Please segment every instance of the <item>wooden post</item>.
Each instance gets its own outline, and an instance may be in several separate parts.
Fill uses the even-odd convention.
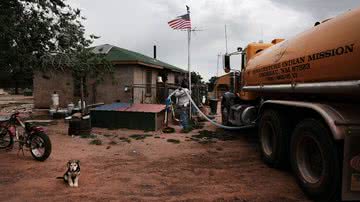
[[[80,78],[80,102],[81,102],[80,106],[82,117],[84,114],[84,109],[83,105],[84,97],[84,88],[83,84],[84,85],[83,83],[84,79],[82,75]]]

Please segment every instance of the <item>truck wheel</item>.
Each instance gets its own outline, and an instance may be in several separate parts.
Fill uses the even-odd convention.
[[[298,124],[295,129],[292,136],[290,153],[291,157],[291,165],[301,187],[309,196],[317,200],[332,201],[336,201],[340,194],[341,175],[339,154],[339,150],[331,137],[331,133],[321,122],[314,119],[306,119]]]
[[[279,112],[272,110],[268,110],[263,113],[259,125],[259,137],[261,149],[261,153],[264,161],[269,165],[275,167],[282,167],[285,162],[286,162],[287,158],[287,151],[288,146],[287,146],[289,134],[289,124],[286,122],[285,117],[282,117]]]

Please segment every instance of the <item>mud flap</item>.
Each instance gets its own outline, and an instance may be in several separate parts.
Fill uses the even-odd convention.
[[[343,174],[342,181],[342,200],[360,200],[360,128],[350,128],[345,136],[344,149]]]

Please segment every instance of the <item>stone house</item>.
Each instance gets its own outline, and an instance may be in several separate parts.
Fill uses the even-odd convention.
[[[225,92],[230,91],[231,91],[233,86],[232,87],[233,81],[233,75],[232,73],[228,73],[228,74],[223,75],[217,78],[216,82],[215,80],[213,91],[215,99],[216,98],[220,98]]]
[[[90,78],[86,79],[84,87],[85,95],[85,100],[87,104],[103,102],[105,103],[122,102],[145,103],[157,103],[158,88],[156,86],[161,85],[158,82],[158,77],[166,72],[167,78],[166,84],[179,85],[180,81],[184,78],[186,72],[182,69],[136,52],[117,47],[109,44],[94,47],[93,52],[106,54],[106,58],[114,64],[114,71],[113,75],[106,75],[99,84],[95,80]],[[51,94],[55,91],[59,94],[61,107],[65,107],[71,102],[76,104],[80,98],[80,84],[78,80],[72,76],[72,72],[47,72],[35,71],[33,79],[34,108],[48,108],[51,104]]]

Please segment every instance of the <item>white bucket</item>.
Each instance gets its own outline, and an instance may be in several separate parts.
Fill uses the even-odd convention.
[[[69,114],[71,114],[73,110],[75,107],[76,106],[72,103],[70,103],[69,105],[68,103],[67,109]]]
[[[53,93],[55,94],[52,94],[51,98],[52,102],[52,104],[56,109],[59,105],[59,95],[57,93]]]
[[[81,109],[81,100],[79,100],[78,103],[78,107]],[[84,100],[83,103],[83,107],[82,108],[85,109],[86,108],[86,104]]]

